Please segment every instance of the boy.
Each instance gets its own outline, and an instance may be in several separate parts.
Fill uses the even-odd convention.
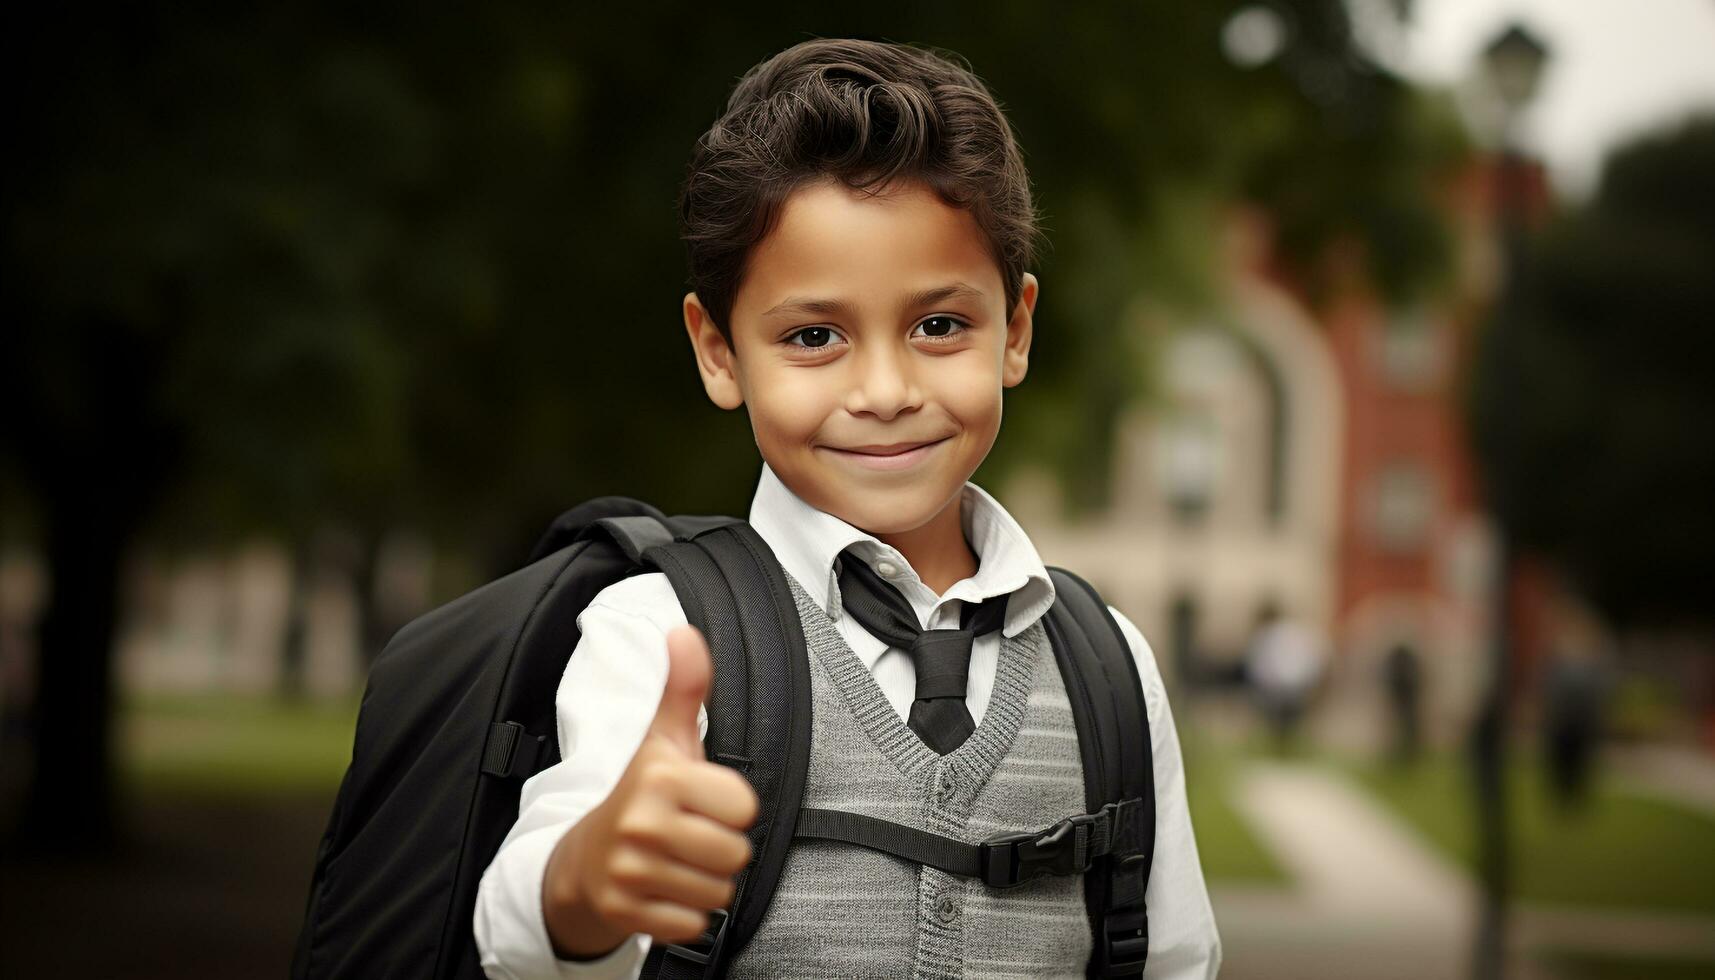
[[[1072,716],[1040,620],[1054,601],[1053,585],[1024,532],[988,493],[967,482],[997,438],[1003,390],[1025,378],[1039,283],[1028,271],[1036,228],[1026,173],[1008,123],[982,83],[961,66],[921,48],[847,40],[809,40],[752,68],[695,151],[681,201],[694,290],[683,299],[683,317],[707,396],[725,410],[746,406],[764,467],[748,519],[780,560],[798,602],[813,662],[815,735],[805,801],[918,823],[930,799],[977,834],[1035,829],[1084,806]],[[483,878],[474,923],[483,965],[491,977],[636,977],[652,941],[690,942],[733,897],[733,875],[745,866],[758,801],[741,775],[702,757],[709,654],[661,573],[631,577],[600,592],[579,618],[582,635],[556,696],[562,761],[525,784],[518,821]],[[1077,877],[1035,882],[1028,897],[985,895],[986,885],[834,842],[794,843],[766,919],[732,963],[733,976],[1082,976],[1091,941]],[[1142,677],[1154,749],[1157,831],[1150,899],[1149,977],[1212,978],[1221,956],[1186,808],[1179,750],[1154,657],[1134,626],[1116,613]],[[853,598],[892,587],[923,629],[956,628],[976,617],[958,698],[919,699],[918,665]]]

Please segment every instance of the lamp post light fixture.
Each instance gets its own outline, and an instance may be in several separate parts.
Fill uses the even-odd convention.
[[[1473,958],[1473,975],[1479,980],[1499,980],[1504,970],[1507,902],[1510,886],[1505,765],[1509,699],[1514,673],[1512,651],[1515,641],[1510,602],[1516,555],[1505,524],[1520,512],[1515,489],[1491,481],[1487,502],[1495,523],[1495,556],[1492,587],[1489,685],[1477,721],[1472,748],[1477,804],[1481,907]],[[1524,263],[1526,212],[1528,207],[1527,166],[1517,146],[1517,119],[1536,91],[1550,54],[1546,45],[1517,24],[1509,26],[1483,50],[1483,68],[1502,111],[1501,142],[1494,199],[1504,267],[1497,312],[1487,329],[1504,333],[1487,341],[1496,345],[1493,364],[1499,390],[1517,391],[1520,372],[1516,339],[1504,335],[1517,327],[1521,313],[1520,279]],[[1498,412],[1491,424],[1496,453],[1508,459],[1514,455],[1518,439],[1512,412]]]
[[[1509,114],[1515,113],[1534,97],[1549,56],[1548,46],[1522,26],[1514,23],[1490,42],[1483,52],[1484,70],[1490,85]]]

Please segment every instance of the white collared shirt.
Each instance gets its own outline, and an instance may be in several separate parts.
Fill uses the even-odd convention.
[[[642,742],[666,683],[666,632],[687,620],[665,575],[653,572],[628,578],[599,592],[578,618],[582,635],[559,686],[555,700],[562,760],[523,784],[520,814],[479,886],[474,929],[484,971],[496,980],[636,978],[652,940],[637,934],[606,957],[581,963],[559,960],[552,951],[541,906],[541,885],[550,854],[561,836],[608,795]],[[834,560],[850,546],[910,601],[924,629],[957,628],[963,604],[1010,593],[1002,630],[974,640],[965,703],[979,725],[993,689],[1001,635],[1014,636],[1042,617],[1055,601],[1047,571],[1023,530],[994,498],[971,482],[964,485],[961,512],[966,538],[979,559],[977,572],[936,596],[897,550],[795,496],[765,464],[748,517],[794,580],[823,608],[903,720],[915,697],[915,674],[909,655],[868,634],[841,606]],[[1138,666],[1150,722],[1157,814],[1155,853],[1147,894],[1150,924],[1149,980],[1208,980],[1218,973],[1221,951],[1187,809],[1180,749],[1164,688],[1150,648],[1130,620],[1113,610]],[[699,710],[699,731],[706,735],[707,711]]]

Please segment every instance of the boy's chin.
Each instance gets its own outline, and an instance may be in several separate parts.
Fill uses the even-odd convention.
[[[841,464],[827,465],[822,459],[805,466],[802,459],[770,463],[776,474],[793,493],[813,507],[831,515],[864,532],[879,537],[909,533],[927,525],[943,513],[949,504],[956,505],[968,476],[959,476],[954,467],[927,465],[910,472],[882,474],[846,473]]]
[[[877,537],[909,533],[927,525],[942,512],[948,502],[928,488],[915,488],[908,490],[863,493],[852,498],[833,501],[823,509],[856,528]],[[958,496],[956,488],[951,499],[956,503]]]

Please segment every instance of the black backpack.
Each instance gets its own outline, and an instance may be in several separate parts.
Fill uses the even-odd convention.
[[[628,497],[589,500],[555,520],[525,567],[420,617],[399,631],[374,662],[360,709],[353,754],[317,852],[306,913],[292,965],[293,980],[365,979],[483,980],[472,928],[478,883],[517,817],[521,782],[558,761],[554,695],[579,636],[576,617],[598,592],[624,577],[652,570],[666,573],[691,623],[705,632],[714,664],[705,745],[710,759],[731,766],[750,780],[762,806],[749,835],[753,858],[739,876],[731,911],[714,913],[701,940],[686,945],[653,944],[642,975],[665,978],[719,977],[761,923],[794,836],[843,840],[1005,887],[1046,875],[1083,874],[1093,939],[1089,977],[1140,976],[1147,956],[1148,934],[1144,898],[1153,852],[1155,814],[1149,725],[1134,661],[1107,607],[1088,584],[1061,569],[1050,569],[1058,598],[1044,621],[1071,701],[1086,781],[1086,810],[1041,831],[971,844],[858,814],[801,809],[810,742],[809,668],[802,628],[784,573],[768,547],[747,523],[726,517],[671,517]]]

